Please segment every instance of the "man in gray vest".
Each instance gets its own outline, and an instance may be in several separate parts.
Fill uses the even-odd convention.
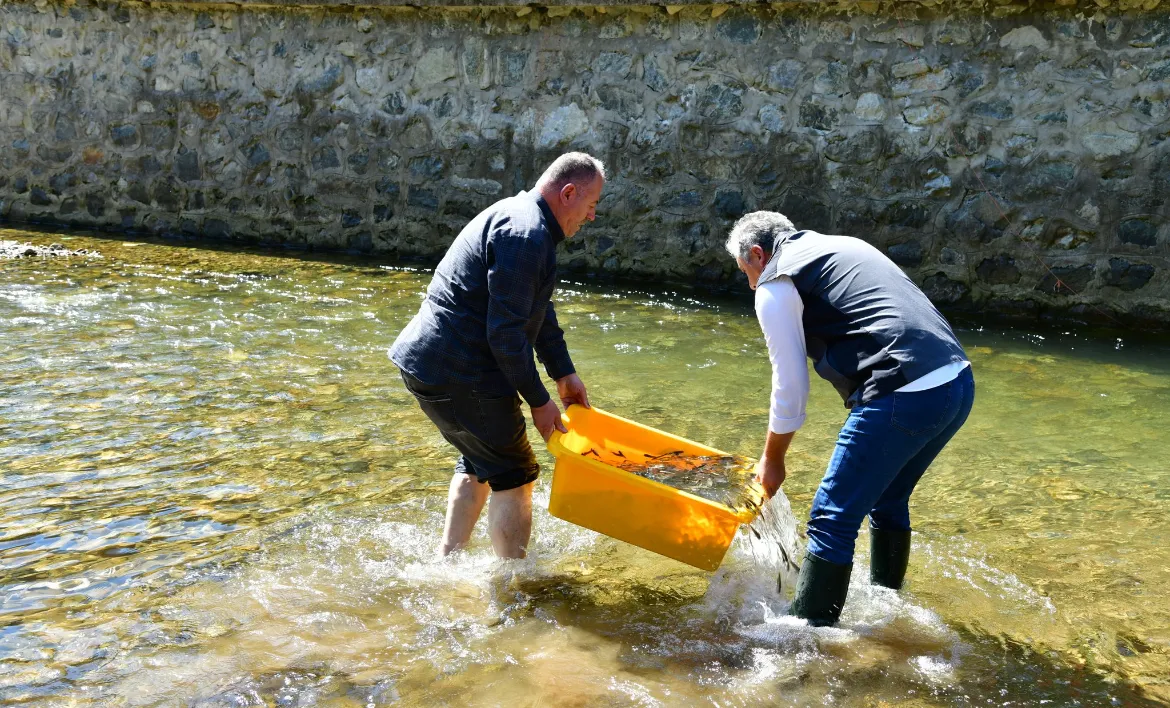
[[[816,626],[836,624],[847,594],[856,537],[864,516],[870,517],[871,561],[870,582],[897,590],[902,586],[909,556],[911,532],[908,499],[923,473],[966,420],[973,403],[974,382],[967,356],[946,320],[912,281],[885,255],[860,239],[797,229],[785,215],[760,210],[743,217],[734,225],[726,245],[755,292],[755,309],[767,343],[773,371],[769,426],[764,451],[757,468],[758,479],[771,496],[786,478],[785,455],[794,434],[803,424],[810,382],[805,357],[812,359],[815,372],[834,386],[849,411],[826,472],[813,501],[807,528],[808,544],[791,611]]]

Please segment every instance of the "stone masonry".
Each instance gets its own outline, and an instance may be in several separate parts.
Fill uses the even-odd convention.
[[[799,226],[860,236],[883,249],[946,308],[1170,325],[1170,206],[1170,16],[1153,0],[1144,8],[989,5],[946,8],[904,3],[600,6],[354,7],[48,2],[0,4],[0,219],[437,259],[464,222],[494,200],[528,187],[551,158],[568,149],[586,149],[606,161],[613,175],[595,222],[562,247],[563,270],[731,285],[738,272],[721,247],[731,222],[743,212],[765,207],[787,213]]]

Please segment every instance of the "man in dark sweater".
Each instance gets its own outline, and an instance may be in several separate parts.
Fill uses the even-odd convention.
[[[802,565],[791,612],[817,626],[836,623],[847,595],[855,541],[862,520],[869,515],[871,548],[870,582],[897,590],[902,586],[910,550],[909,497],[923,473],[966,420],[973,404],[974,382],[967,357],[948,323],[916,285],[885,255],[860,239],[799,230],[782,214],[763,211],[746,215],[734,225],[726,245],[755,292],[756,312],[768,346],[773,372],[769,426],[764,451],[758,465],[758,479],[771,496],[786,478],[785,455],[791,439],[804,421],[809,385],[806,357],[812,359],[815,372],[835,387],[849,412],[810,512],[807,553]]]
[[[565,432],[559,409],[540,380],[533,350],[556,385],[561,403],[589,405],[585,387],[576,373],[550,298],[557,282],[555,248],[561,241],[574,235],[586,221],[593,221],[605,179],[604,165],[585,153],[568,153],[553,161],[532,190],[495,203],[473,219],[456,238],[437,267],[420,310],[393,343],[388,355],[401,371],[404,383],[446,440],[461,452],[450,487],[441,552],[444,556],[466,545],[490,494],[489,536],[498,557],[524,558],[531,533],[531,494],[540,469],[526,435],[520,397],[529,405],[534,425],[546,441],[555,429]]]

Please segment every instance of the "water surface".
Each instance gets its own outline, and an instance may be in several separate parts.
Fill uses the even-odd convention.
[[[453,456],[403,388],[384,351],[416,309],[430,274],[359,259],[322,259],[0,230],[0,237],[98,250],[104,258],[0,261],[0,701],[29,706],[710,705],[1151,705],[1170,701],[1170,493],[1165,405],[1170,389],[1170,348],[1159,342],[974,328],[959,332],[975,366],[978,392],[972,419],[923,480],[912,502],[917,536],[907,588],[901,595],[865,585],[865,535],[841,627],[813,630],[783,615],[788,602],[742,536],[717,574],[704,573],[553,519],[546,512],[550,459],[543,451],[532,555],[526,562],[496,562],[481,528],[470,551],[442,562],[434,558]],[[764,345],[749,307],[734,303],[565,282],[557,306],[572,354],[594,402],[605,409],[736,454],[757,457],[766,423],[770,373]],[[805,514],[845,411],[830,386],[816,380],[807,424],[794,441],[786,491],[799,518]]]

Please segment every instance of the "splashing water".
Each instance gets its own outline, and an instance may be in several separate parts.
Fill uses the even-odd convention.
[[[794,585],[798,571],[801,545],[796,520],[788,500],[782,490],[778,490],[775,496],[761,503],[762,491],[755,475],[755,461],[740,455],[711,456],[689,456],[679,452],[669,452],[662,455],[653,456],[643,462],[627,460],[617,465],[623,470],[721,504],[733,509],[745,509],[755,512],[755,519],[741,531],[746,535],[750,555],[762,571],[777,577],[778,591]]]
[[[761,506],[759,514],[748,527],[747,546],[753,561],[763,570],[777,577],[777,591],[782,592],[786,589],[795,587],[803,546],[796,519],[786,495],[781,488],[775,495]]]

